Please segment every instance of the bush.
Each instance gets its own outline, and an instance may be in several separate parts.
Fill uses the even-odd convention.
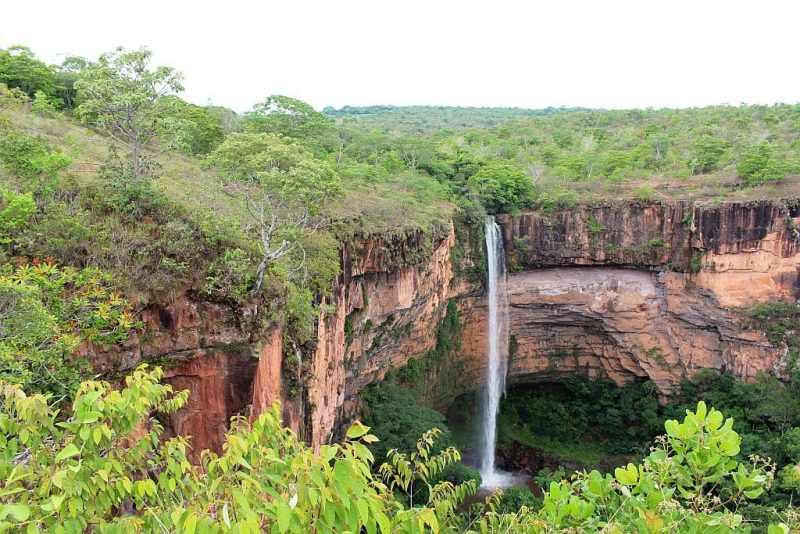
[[[503,163],[493,163],[483,167],[467,180],[469,188],[476,192],[483,206],[491,213],[504,213],[518,211],[529,207],[533,201],[534,187],[530,179],[525,173],[513,166]]]
[[[722,140],[708,134],[703,134],[695,142],[692,149],[692,155],[688,165],[694,174],[698,174],[710,172],[722,159],[728,150],[728,143]]]
[[[0,123],[0,164],[10,173],[19,179],[23,189],[33,191],[38,195],[48,194],[53,192],[58,184],[60,174],[72,164],[72,159],[65,154],[52,150],[42,138],[24,133],[8,127],[3,128]]]
[[[131,531],[220,532],[224,531],[301,533],[313,530],[363,532],[532,532],[738,532],[747,529],[739,512],[771,486],[772,470],[761,460],[738,462],[739,436],[721,413],[701,403],[682,420],[665,422],[666,435],[641,464],[628,464],[605,476],[596,471],[575,474],[570,481],[553,482],[544,493],[541,508],[520,513],[502,513],[497,495],[472,518],[458,513],[458,507],[475,489],[475,483],[434,482],[442,471],[461,458],[454,448],[434,452],[438,432],[425,432],[409,454],[393,453],[375,476],[372,457],[365,445],[379,441],[364,424],[354,423],[341,444],[325,445],[316,453],[280,424],[278,403],[251,422],[243,416],[233,417],[222,455],[203,450],[199,467],[188,462],[189,440],[185,437],[163,439],[163,428],[158,419],[186,405],[188,395],[161,384],[162,370],[139,367],[116,389],[106,382],[87,381],[78,388],[61,417],[44,395],[27,395],[21,388],[0,381],[0,416],[3,444],[0,455],[0,530]],[[786,534],[799,526],[791,507],[768,532]],[[505,507],[536,505],[522,490],[508,490]],[[415,499],[421,487],[430,493],[427,500]]]
[[[504,490],[498,509],[500,513],[518,513],[523,506],[531,510],[536,510],[541,508],[542,500],[534,496],[532,492],[526,488],[520,487],[511,487]]]
[[[767,142],[763,142],[758,144],[748,147],[742,155],[739,163],[737,166],[737,171],[740,177],[744,179],[746,185],[750,186],[772,181],[777,181],[785,178],[788,174],[790,169],[786,161],[777,155],[773,147]]]
[[[649,184],[638,187],[638,188],[633,191],[634,198],[640,201],[647,202],[655,200],[657,198],[657,194],[653,186]]]
[[[33,102],[31,105],[31,110],[40,115],[49,117],[54,116],[60,107],[61,102],[54,98],[50,97],[41,90],[35,93]]]
[[[10,191],[0,191],[0,244],[6,244],[11,243],[17,232],[27,225],[30,218],[36,212],[37,207],[31,193],[20,194]]]
[[[30,391],[69,395],[89,371],[87,362],[77,356],[79,345],[90,342],[102,345],[111,345],[125,340],[134,324],[130,304],[110,288],[111,277],[96,269],[83,269],[61,268],[51,263],[37,261],[32,265],[23,264],[13,270],[6,266],[0,274],[0,379],[20,384]]]
[[[578,205],[580,198],[578,194],[574,191],[569,190],[561,186],[541,192],[537,198],[535,203],[537,208],[547,213],[551,213],[561,209],[570,209]]]

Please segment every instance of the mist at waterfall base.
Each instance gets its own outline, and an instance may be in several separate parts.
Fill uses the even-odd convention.
[[[508,323],[508,301],[506,283],[506,266],[502,230],[493,217],[488,217],[485,223],[485,234],[488,268],[488,329],[486,384],[482,394],[480,425],[478,448],[478,468],[485,488],[506,487],[519,484],[518,476],[495,469],[495,455],[497,436],[497,417],[501,397],[505,392],[505,385],[508,361],[509,334]]]

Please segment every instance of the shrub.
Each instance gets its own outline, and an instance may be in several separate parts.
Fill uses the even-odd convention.
[[[632,158],[630,153],[619,150],[610,150],[604,154],[600,163],[600,170],[605,176],[609,176],[616,170],[630,167]]]
[[[0,191],[0,224],[0,244],[6,244],[11,242],[16,233],[26,225],[31,217],[36,211],[37,207],[35,202],[31,193],[19,194],[12,191]]]
[[[242,303],[248,299],[248,294],[254,282],[256,260],[246,251],[240,248],[227,249],[209,265],[206,280],[202,290],[205,295],[222,300],[230,298],[235,302]]]
[[[438,431],[426,431],[407,454],[395,450],[379,469],[380,479],[371,468],[375,458],[365,446],[379,441],[361,422],[350,426],[341,444],[323,445],[317,454],[280,423],[278,403],[251,422],[243,416],[233,417],[222,455],[203,450],[198,467],[188,461],[189,438],[162,439],[163,429],[157,418],[185,406],[188,395],[161,384],[162,370],[139,367],[117,389],[104,382],[88,381],[80,385],[61,417],[44,395],[27,395],[21,388],[0,381],[0,482],[0,530],[124,531],[237,532],[438,532],[599,532],[727,532],[748,531],[739,512],[771,486],[773,472],[765,461],[743,462],[737,460],[740,437],[721,413],[701,403],[681,421],[666,421],[667,436],[657,443],[643,463],[624,466],[605,476],[596,471],[576,473],[570,481],[552,482],[543,495],[541,509],[531,510],[529,494],[509,489],[508,507],[521,506],[517,514],[501,512],[502,492],[490,497],[473,518],[457,513],[457,508],[477,487],[472,481],[459,485],[435,479],[461,457],[453,447],[437,451]],[[781,524],[769,525],[769,533],[787,534],[798,527],[796,515],[789,507]]]
[[[691,158],[687,164],[694,174],[698,174],[710,172],[722,160],[723,156],[727,153],[729,145],[726,141],[722,140],[708,134],[702,134],[695,142],[692,149]]]
[[[580,198],[578,194],[574,191],[569,190],[561,186],[541,192],[536,200],[536,206],[543,211],[547,213],[552,213],[557,210],[562,209],[570,209],[578,205]]]
[[[498,508],[498,512],[503,513],[518,513],[524,507],[530,510],[538,510],[541,506],[542,500],[535,497],[531,491],[526,488],[520,487],[510,487],[504,491]]]
[[[61,102],[54,98],[50,97],[42,91],[40,90],[35,93],[33,102],[31,105],[31,110],[39,115],[51,117],[55,115],[61,104]]]
[[[67,395],[89,371],[86,361],[76,356],[80,343],[89,342],[107,345],[123,341],[134,325],[130,304],[110,288],[111,277],[95,269],[83,269],[61,268],[51,263],[37,261],[34,265],[23,264],[15,269],[5,268],[0,274],[0,379],[20,384],[27,389]]]
[[[647,184],[637,188],[633,191],[633,195],[637,200],[645,202],[653,201],[657,198],[657,194],[653,186],[649,184]]]
[[[503,163],[493,163],[483,167],[468,179],[468,186],[477,193],[482,204],[490,213],[503,213],[517,211],[529,207],[533,199],[534,187],[531,181],[524,172],[510,165]]]
[[[72,164],[72,159],[66,155],[52,150],[42,138],[24,133],[8,127],[4,128],[0,124],[0,164],[10,173],[19,179],[24,189],[33,191],[39,195],[53,192],[57,185],[60,174]]]
[[[767,182],[780,180],[786,177],[790,171],[788,163],[776,154],[774,148],[767,142],[764,142],[748,147],[742,155],[739,163],[737,166],[737,171],[740,177],[744,179],[746,185],[755,185]]]

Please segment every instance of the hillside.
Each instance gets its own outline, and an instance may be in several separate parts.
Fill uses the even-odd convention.
[[[527,117],[545,116],[576,111],[586,111],[582,108],[550,108],[541,109],[437,106],[399,106],[378,105],[374,106],[344,106],[338,109],[327,107],[322,111],[328,116],[342,122],[354,122],[364,129],[383,130],[389,132],[398,132],[414,134],[428,133],[440,130],[455,130],[495,126],[504,122]]]
[[[465,532],[697,532],[789,534],[800,528],[795,496],[800,478],[800,104],[648,110],[527,109],[377,106],[318,111],[304,101],[271,94],[242,115],[220,106],[198,106],[181,99],[182,77],[173,67],[151,67],[152,51],[118,49],[93,60],[68,56],[61,65],[46,65],[24,46],[0,50],[0,531],[115,532]]]
[[[644,200],[683,199],[715,201],[793,198],[797,196],[800,149],[800,105],[777,105],[771,106],[718,106],[691,109],[603,110],[562,109],[534,110],[425,108],[356,108],[330,113],[343,128],[350,127],[393,141],[417,164],[441,180],[458,180],[459,166],[504,163],[525,173],[535,186],[532,205],[548,208],[602,200],[629,198]],[[459,178],[465,183],[469,176]]]

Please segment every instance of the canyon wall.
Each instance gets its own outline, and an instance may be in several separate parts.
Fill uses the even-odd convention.
[[[698,285],[714,291],[721,304],[728,307],[743,306],[769,299],[795,299],[800,295],[798,281],[798,210],[782,202],[761,201],[749,202],[696,203],[675,201],[652,203],[633,202],[565,210],[550,214],[535,212],[499,217],[503,229],[511,271],[528,270],[544,267],[615,266],[649,270],[663,270],[697,274],[691,278]]]
[[[662,396],[668,396],[681,380],[704,368],[726,370],[743,379],[752,379],[762,370],[780,375],[784,370],[783,349],[771,346],[762,333],[741,329],[735,309],[771,300],[797,299],[800,262],[796,213],[785,204],[765,202],[706,205],[674,202],[587,207],[550,214],[534,213],[499,217],[503,226],[510,269],[509,284],[511,327],[515,345],[509,369],[509,381],[543,381],[574,373],[607,377],[620,383],[636,378],[653,380]],[[485,303],[481,294],[474,292],[462,299],[461,308],[466,324],[462,355],[482,354],[485,349]],[[483,369],[481,360],[472,360],[471,380],[481,380]]]
[[[783,349],[771,346],[761,332],[743,330],[738,326],[735,315],[721,305],[713,292],[696,286],[683,273],[653,272],[615,268],[588,267],[584,268],[551,268],[509,275],[508,283],[510,310],[510,332],[516,342],[509,364],[509,382],[553,381],[567,375],[584,375],[591,378],[604,377],[621,384],[633,379],[651,379],[662,396],[668,396],[682,380],[702,369],[726,370],[743,379],[753,379],[761,370],[780,374],[783,370]],[[463,305],[466,324],[464,355],[479,353],[485,348],[485,304],[482,297],[472,297]],[[470,359],[480,364],[470,369],[474,380],[481,380],[484,371],[481,360]]]
[[[715,205],[669,202],[588,206],[546,214],[534,212],[497,217],[503,227],[509,268],[510,325],[515,344],[508,378],[513,382],[545,381],[576,373],[608,377],[618,382],[652,378],[662,396],[668,396],[680,380],[703,368],[726,370],[748,380],[761,371],[783,372],[783,349],[771,346],[760,332],[742,330],[733,308],[776,299],[796,299],[798,292],[797,214],[784,203],[724,203]],[[282,400],[284,422],[314,447],[341,435],[342,427],[360,412],[359,390],[436,346],[436,331],[450,299],[455,299],[464,326],[460,351],[443,365],[449,372],[433,378],[469,389],[482,385],[486,334],[486,306],[481,285],[454,278],[454,230],[452,225],[430,232],[411,232],[381,237],[367,236],[344,243],[340,249],[341,275],[334,281],[332,298],[320,306],[315,342],[303,351],[286,344],[279,324],[255,335],[240,325],[241,316],[254,312],[186,298],[143,313],[144,327],[123,347],[87,351],[98,372],[124,372],[144,360],[165,366],[168,382],[191,393],[188,406],[170,417],[169,432],[193,435],[195,448],[220,449],[229,418],[236,413],[255,417],[276,400]],[[451,396],[431,390],[423,400],[444,409]],[[287,384],[286,355],[293,355],[292,378]]]
[[[230,416],[240,414],[254,418],[279,399],[282,404],[284,422],[315,448],[335,436],[337,422],[350,420],[359,410],[357,394],[362,387],[383,377],[389,369],[400,367],[411,358],[422,355],[436,344],[435,333],[453,277],[450,257],[455,238],[452,224],[428,233],[412,232],[385,238],[365,237],[344,244],[340,249],[341,274],[334,282],[332,300],[322,303],[316,323],[317,334],[311,350],[306,353],[285,345],[280,325],[274,325],[266,332],[254,333],[240,324],[243,316],[254,315],[254,310],[235,310],[223,305],[193,300],[187,296],[168,305],[144,311],[139,318],[143,324],[122,347],[87,347],[85,353],[98,373],[114,376],[125,372],[144,362],[164,367],[166,380],[176,388],[190,390],[188,405],[168,417],[167,434],[192,435],[195,461],[203,447],[220,451]],[[289,384],[284,360],[289,352],[298,360]]]
[[[452,278],[451,252],[455,239],[452,224],[444,236],[434,241],[425,254],[426,260],[418,264],[411,263],[393,268],[376,255],[387,249],[379,243],[361,242],[359,250],[347,245],[342,252],[343,273],[335,285],[333,302],[336,312],[322,314],[318,323],[318,344],[310,368],[307,390],[312,412],[307,440],[316,447],[338,433],[337,422],[348,422],[359,410],[357,394],[361,388],[384,377],[387,371],[401,367],[412,358],[420,356],[436,345],[435,330],[443,314]]]

